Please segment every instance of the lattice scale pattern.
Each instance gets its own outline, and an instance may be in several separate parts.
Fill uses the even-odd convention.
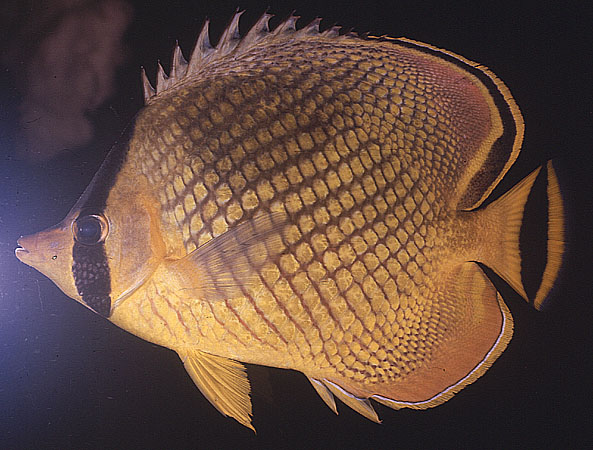
[[[300,42],[273,49],[256,62],[228,62],[228,75],[184,86],[146,108],[136,123],[138,139],[132,140],[129,158],[157,189],[164,222],[174,233],[167,244],[190,252],[239,223],[264,211],[286,210],[290,219],[284,234],[285,251],[262,272],[260,290],[246,294],[244,301],[210,305],[197,302],[180,315],[187,325],[186,334],[197,328],[201,340],[227,341],[237,356],[254,344],[287,355],[280,363],[330,372],[367,383],[396,379],[420,366],[448,330],[455,326],[455,306],[433,286],[444,255],[443,244],[455,234],[455,222],[447,208],[457,193],[451,189],[464,171],[459,147],[470,147],[488,121],[487,112],[467,102],[468,83],[442,83],[443,74],[417,64],[422,57],[385,45],[370,49],[349,43],[347,48],[321,40],[314,50]],[[455,117],[464,108],[474,108],[470,121]],[[240,73],[232,64],[241,65]]]

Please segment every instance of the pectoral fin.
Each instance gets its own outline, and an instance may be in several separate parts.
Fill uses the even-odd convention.
[[[252,409],[250,397],[250,386],[244,366],[237,361],[196,350],[189,350],[177,351],[189,375],[205,397],[224,415],[232,417],[245,426],[255,431],[251,423]]]
[[[258,275],[268,261],[282,252],[285,248],[282,238],[282,231],[287,221],[287,215],[283,212],[266,212],[244,222],[209,241],[181,259],[170,263],[169,270],[177,280],[180,291],[190,297],[208,301],[226,300],[245,296],[244,291],[260,282]]]

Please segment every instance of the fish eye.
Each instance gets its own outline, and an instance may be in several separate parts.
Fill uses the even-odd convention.
[[[108,226],[107,221],[103,216],[92,214],[87,215],[81,215],[73,222],[72,229],[75,240],[79,243],[86,245],[94,245],[104,241],[108,233]]]

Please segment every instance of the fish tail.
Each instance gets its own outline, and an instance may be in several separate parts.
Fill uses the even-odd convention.
[[[537,309],[541,309],[558,276],[564,251],[564,208],[557,176],[550,160],[544,170],[540,167],[525,178],[505,194],[488,206],[487,210],[497,216],[502,222],[500,249],[499,257],[491,264],[491,268],[525,299]],[[537,235],[539,230],[532,230],[528,228],[535,226],[540,229],[545,223],[526,223],[525,218],[527,209],[535,184],[545,186],[547,229],[545,241],[535,241],[531,235]],[[525,240],[530,241],[535,247],[536,253],[541,254],[541,261],[529,258],[528,252],[521,252]],[[532,274],[534,265],[541,267],[535,284],[530,280],[526,284],[526,274]]]
[[[545,302],[559,275],[565,249],[565,214],[562,196],[557,176],[551,161],[547,162],[547,182],[546,195],[548,208],[547,209],[547,243],[545,269],[538,289],[532,300],[535,308],[539,310],[545,306]]]

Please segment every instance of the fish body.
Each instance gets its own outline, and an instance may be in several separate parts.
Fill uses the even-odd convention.
[[[302,371],[329,407],[336,411],[334,395],[371,420],[379,421],[368,399],[372,398],[394,408],[426,408],[440,404],[482,375],[505,348],[512,335],[513,321],[506,304],[476,262],[489,266],[539,310],[557,275],[563,250],[562,199],[552,165],[534,172],[503,196],[484,207],[484,202],[518,156],[523,138],[523,117],[505,85],[487,69],[450,52],[407,39],[378,39],[339,34],[335,28],[319,34],[318,20],[297,32],[293,16],[270,32],[266,13],[243,38],[238,38],[238,12],[215,48],[210,47],[206,25],[188,63],[176,47],[170,78],[159,68],[156,90],[143,75],[146,104],[64,221],[50,230],[19,240],[18,258],[49,276],[64,292],[131,333],[177,352],[196,385],[221,412],[251,428],[250,387],[241,361]],[[547,260],[538,290],[528,297],[522,284],[519,239],[525,204],[536,179],[548,186]]]

